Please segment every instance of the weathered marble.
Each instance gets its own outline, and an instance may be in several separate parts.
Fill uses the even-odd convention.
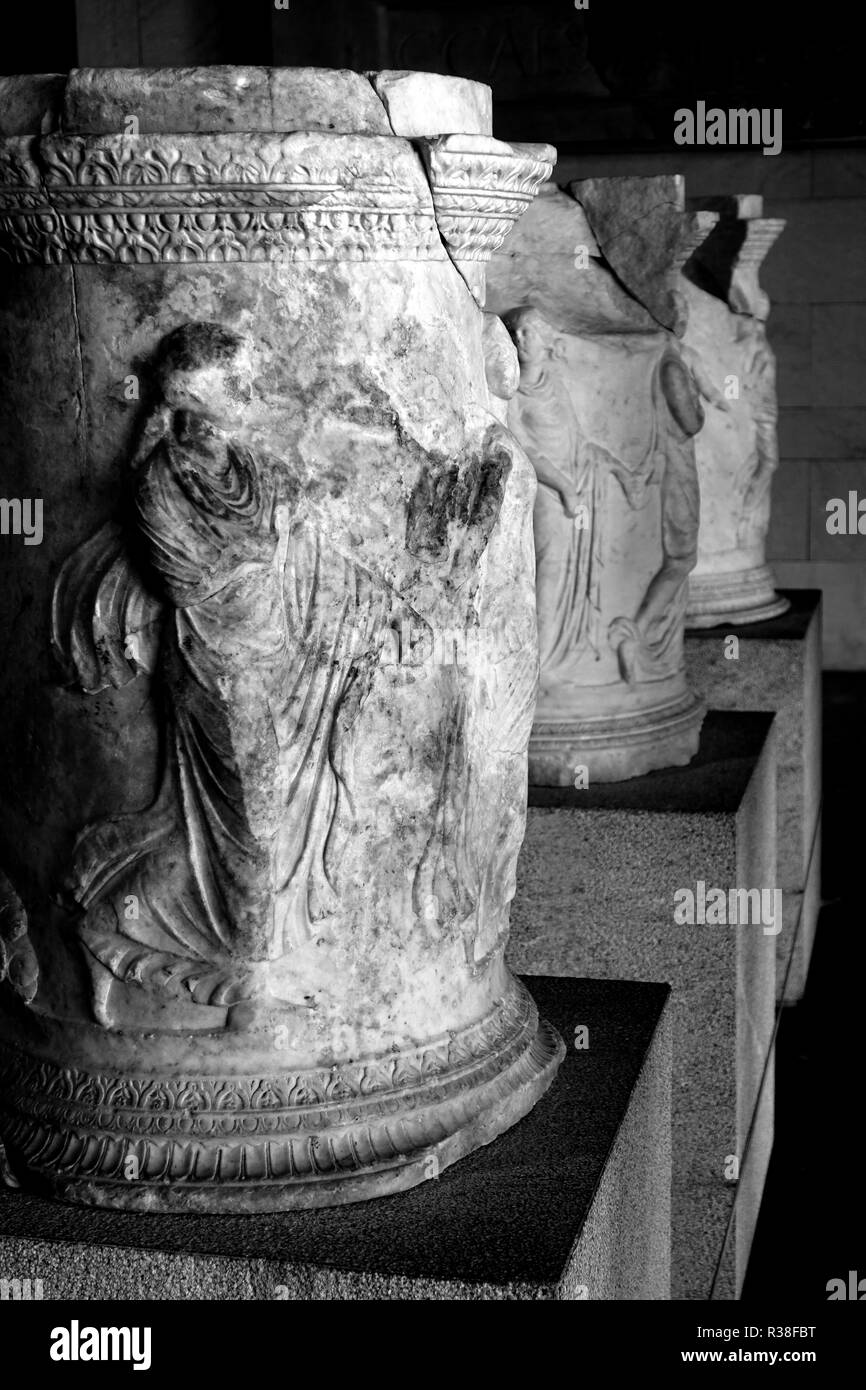
[[[697,750],[703,707],[687,685],[682,657],[687,578],[697,554],[699,503],[693,439],[703,420],[694,383],[676,339],[684,320],[684,304],[676,284],[678,268],[715,221],[714,215],[686,215],[681,178],[591,180],[562,193],[550,184],[490,264],[489,307],[501,313],[515,340],[521,365],[520,385],[509,406],[508,421],[534,465],[539,483],[534,512],[540,667],[539,698],[530,746],[530,782],[554,785],[622,780],[662,766],[686,763]],[[649,235],[655,255],[647,256],[643,236]]]
[[[762,217],[762,198],[754,194],[702,202],[720,213],[718,224],[684,267],[680,283],[689,309],[684,344],[706,415],[695,443],[701,495],[701,517],[697,563],[690,577],[687,626],[697,627],[758,622],[780,615],[789,605],[775,590],[773,577],[764,557],[770,514],[771,482],[778,460],[775,358],[765,333],[770,301],[758,283],[759,266],[786,224],[783,220]]]
[[[411,1187],[495,1136],[527,1112],[554,1076],[563,1047],[502,961],[525,811],[526,756],[537,670],[531,548],[532,469],[498,417],[515,372],[500,335],[485,377],[484,263],[553,166],[550,146],[511,147],[489,137],[487,89],[423,75],[253,69],[93,71],[8,82],[15,131],[0,143],[0,412],[10,493],[44,499],[44,543],[4,538],[1,630],[20,658],[3,664],[0,758],[9,771],[0,807],[2,981],[0,988],[0,1130],[10,1172],[72,1200],[130,1208],[263,1209],[343,1203]],[[461,640],[446,662],[442,634]]]
[[[464,1161],[441,1182],[424,1184],[395,1201],[332,1210],[226,1215],[218,1221],[193,1213],[154,1213],[131,1222],[122,1212],[88,1209],[73,1211],[31,1194],[0,1193],[0,1269],[22,1280],[41,1280],[44,1299],[104,1299],[107,1287],[121,1300],[264,1300],[289,1301],[509,1301],[670,1299],[671,1123],[671,1007],[666,986],[646,983],[533,978],[531,986],[541,1008],[563,1034],[573,1038],[577,1019],[587,1031],[589,1049],[569,1048],[551,1090],[518,1127]]]

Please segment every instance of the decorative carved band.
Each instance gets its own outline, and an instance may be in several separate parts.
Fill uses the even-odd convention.
[[[453,135],[426,142],[422,149],[429,174],[439,228],[450,252],[457,261],[488,260],[502,244],[514,224],[534,197],[539,186],[550,178],[557,154],[551,146],[540,144],[511,146],[487,137]]]
[[[492,1073],[507,1064],[506,1053],[523,1051],[538,1024],[533,1000],[522,989],[507,997],[497,1010],[480,1023],[435,1045],[354,1064],[260,1077],[119,1075],[92,1073],[30,1057],[8,1046],[0,1046],[0,1085],[4,1106],[11,1112],[48,1122],[141,1134],[218,1136],[275,1132],[286,1129],[316,1130],[348,1120],[342,1109],[348,1106],[354,1119],[388,1112],[398,1094],[401,1106],[420,1104],[441,1092],[442,1083],[458,1088],[477,1081],[479,1070],[492,1065]]]
[[[246,150],[237,135],[165,137],[44,138],[33,142],[7,140],[0,152],[0,252],[17,263],[120,262],[431,258],[442,253],[427,189],[419,178],[402,183],[399,161],[391,178],[384,175],[383,140],[373,140],[353,159],[359,141],[351,140],[341,167],[334,138],[324,141],[323,160],[301,162],[297,156],[310,153],[310,143],[292,138],[256,141],[255,151]]]
[[[510,1099],[547,1080],[563,1055],[561,1041],[538,1017],[533,1001],[521,989],[481,1024],[442,1044],[374,1063],[264,1078],[130,1077],[97,1075],[33,1059],[13,1049],[0,1048],[1,1137],[13,1162],[41,1173],[58,1188],[84,1183],[94,1201],[102,1189],[113,1204],[150,1207],[149,1189],[170,1205],[168,1186],[220,1188],[237,1184],[285,1188],[329,1184],[363,1170],[391,1170],[405,1166],[461,1130],[468,1117],[489,1108],[496,1114]],[[117,1187],[126,1188],[126,1198],[106,1194]],[[134,1182],[127,1167],[130,1156],[135,1159]]]
[[[455,259],[488,259],[552,169],[553,152],[546,146],[513,147],[480,137],[449,137],[420,145],[431,174],[432,196],[409,142],[387,137],[332,136],[255,138],[221,135],[14,138],[0,142],[0,256],[17,263],[338,260],[443,259],[442,238]]]

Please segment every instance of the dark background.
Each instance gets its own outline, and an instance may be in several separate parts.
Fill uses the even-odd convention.
[[[709,105],[784,108],[787,147],[866,139],[866,104],[863,99],[863,48],[858,33],[859,7],[727,3],[723,0],[696,0],[688,6],[655,0],[590,0],[588,10],[576,10],[572,0],[533,0],[529,3],[479,3],[469,0],[289,0],[288,9],[277,9],[273,0],[68,0],[64,3],[17,4],[4,35],[0,62],[2,72],[62,71],[74,66],[246,63],[425,69],[480,80],[493,86],[497,134],[505,139],[550,140],[565,154],[598,147],[670,149],[674,110],[702,99]]]

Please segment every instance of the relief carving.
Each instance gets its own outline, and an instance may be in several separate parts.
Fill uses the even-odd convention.
[[[13,680],[21,709],[19,779],[0,789],[0,834],[14,846],[41,968],[32,1008],[7,986],[36,983],[13,961],[0,985],[0,1131],[11,1171],[64,1199],[136,1210],[278,1210],[328,1205],[402,1191],[428,1179],[524,1117],[551,1083],[564,1049],[504,960],[526,805],[526,764],[537,672],[531,548],[532,466],[503,422],[518,370],[508,332],[482,313],[487,264],[556,158],[550,146],[510,146],[491,137],[488,89],[431,74],[221,68],[80,70],[48,83],[2,78],[0,137],[0,254],[13,311],[0,316],[0,412],[9,425],[11,466],[23,480],[46,479],[46,546],[27,548],[27,587],[37,600],[23,618],[0,587],[0,620],[27,651]],[[27,960],[16,914],[0,919],[4,948]],[[119,134],[124,113],[135,112],[138,133]],[[21,826],[39,822],[41,834],[22,843]],[[32,425],[34,390],[48,405]]]

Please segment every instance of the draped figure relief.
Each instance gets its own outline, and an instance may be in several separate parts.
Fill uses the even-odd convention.
[[[703,416],[685,366],[673,352],[661,356],[651,381],[655,417],[669,421],[668,428],[653,428],[645,452],[635,465],[628,465],[602,445],[586,437],[560,365],[566,355],[564,335],[557,334],[538,311],[527,306],[504,316],[517,346],[521,364],[520,384],[512,404],[511,423],[532,461],[538,481],[534,518],[539,649],[543,688],[578,677],[583,656],[599,658],[603,645],[616,651],[623,680],[630,682],[665,668],[684,609],[686,578],[696,558],[699,501],[693,455],[681,447],[700,427]],[[631,510],[645,508],[653,486],[659,490],[662,527],[662,557],[634,615],[617,614],[604,630],[601,597],[607,489],[616,483]]]
[[[682,179],[585,180],[563,191],[550,184],[490,267],[490,301],[510,331],[520,359],[520,384],[509,406],[509,422],[531,461],[538,481],[533,518],[540,663],[539,696],[530,744],[530,781],[543,785],[587,786],[689,761],[696,751],[704,708],[687,687],[682,651],[689,575],[697,560],[700,505],[694,441],[705,421],[701,395],[681,340],[687,321],[687,299],[678,286],[678,268],[717,218],[685,214]]]
[[[140,669],[157,674],[165,721],[165,759],[159,796],[149,809],[86,826],[76,841],[67,890],[87,951],[117,979],[138,979],[161,991],[189,995],[195,1003],[235,1005],[263,992],[292,999],[291,972],[278,967],[292,952],[328,936],[339,900],[339,863],[354,798],[341,763],[359,705],[367,694],[386,628],[409,613],[421,627],[429,626],[389,581],[340,548],[302,498],[298,467],[269,453],[266,432],[249,419],[253,384],[249,342],[217,323],[188,323],[167,336],[157,356],[157,401],[146,421],[131,473],[129,506],[123,520],[108,523],[68,559],[58,576],[54,599],[54,647],[68,674],[87,692],[128,683]],[[405,550],[437,567],[448,554],[448,583],[472,597],[474,568],[494,525],[510,458],[496,448],[463,475],[424,459],[407,508]],[[434,825],[413,879],[415,909],[433,900],[465,919],[475,911],[473,884],[484,872],[467,873],[457,821],[467,793],[466,698],[454,674],[443,675],[453,688],[441,694],[445,750]]]

